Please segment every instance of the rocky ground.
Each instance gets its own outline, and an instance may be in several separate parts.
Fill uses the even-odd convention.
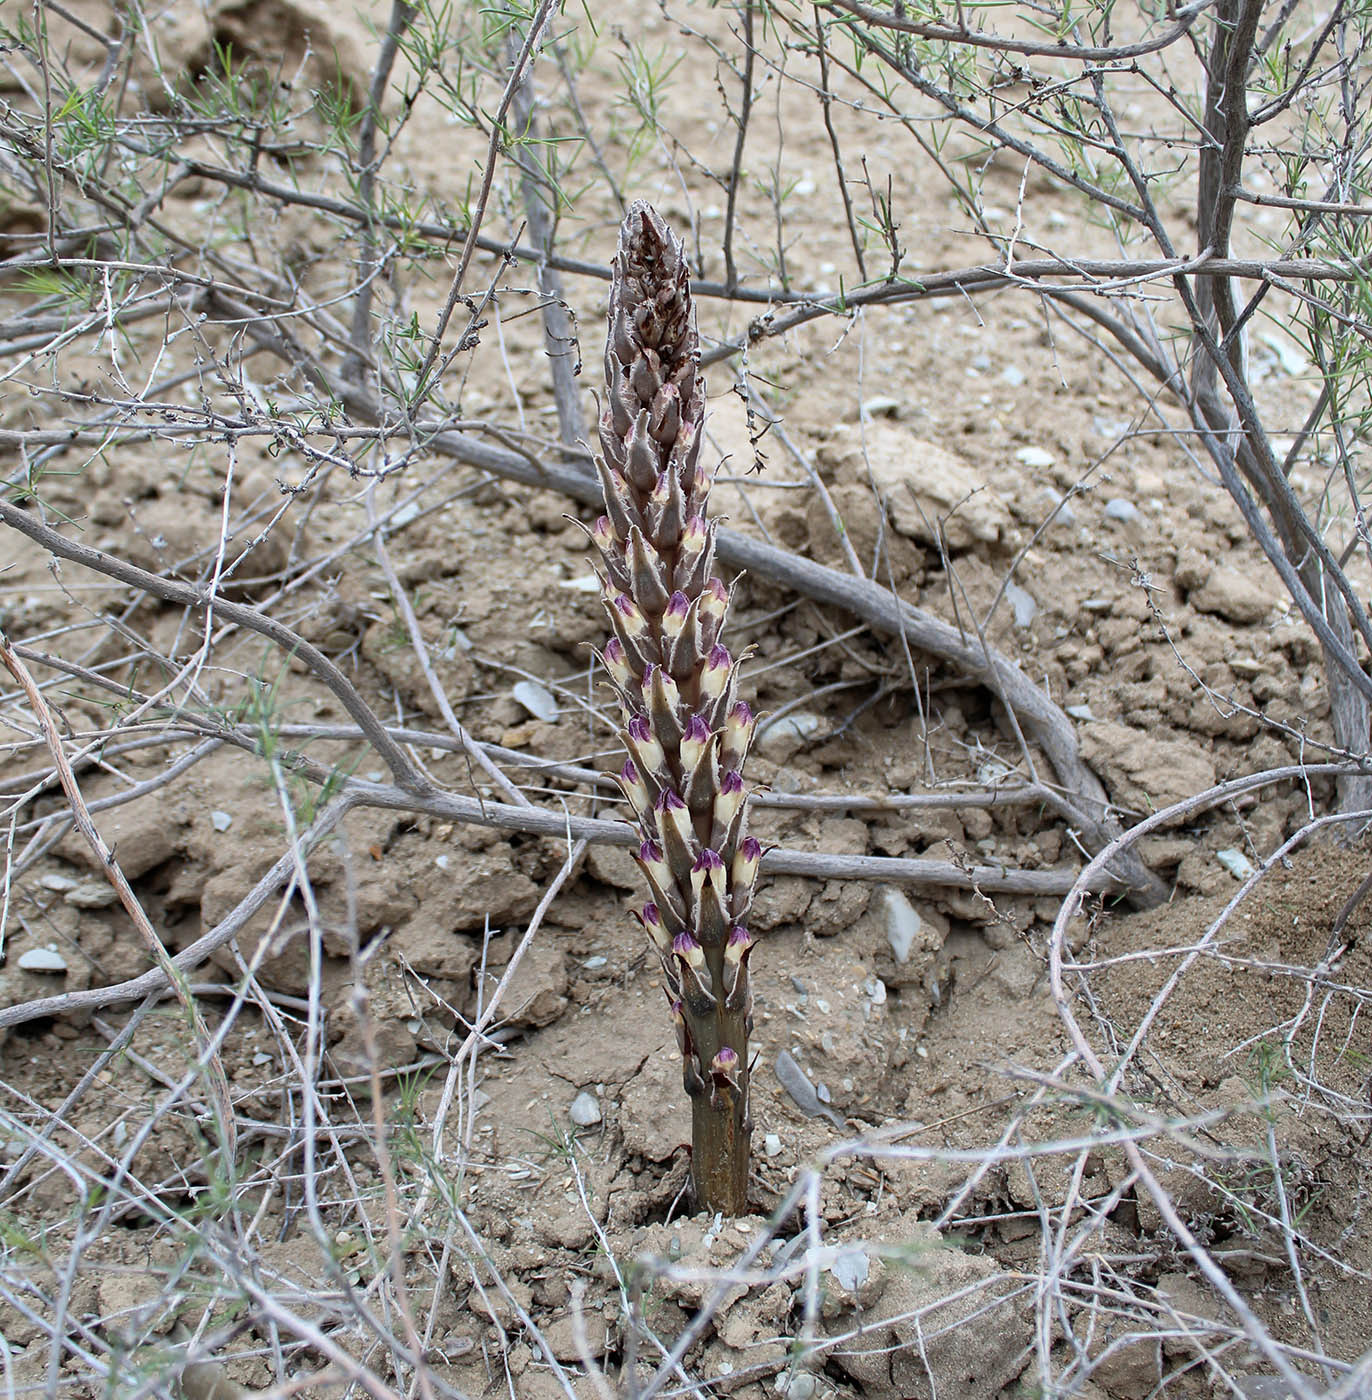
[[[46,1014],[2,1041],[4,1363],[15,1389],[95,1393],[91,1356],[113,1359],[130,1395],[202,1352],[182,1384],[333,1395],[357,1365],[390,1382],[395,1347],[423,1351],[431,1382],[469,1394],[592,1395],[591,1372],[653,1367],[689,1332],[673,1393],[961,1397],[1231,1395],[1264,1395],[1270,1366],[1123,1151],[1134,1140],[1183,1224],[1257,1322],[1318,1380],[1318,1357],[1354,1362],[1372,1338],[1366,1189],[1368,917],[1355,912],[1331,961],[1330,928],[1366,872],[1366,848],[1303,842],[1231,913],[1239,882],[1333,798],[1330,779],[1268,788],[1145,838],[1139,850],[1173,892],[1159,910],[1096,902],[1068,930],[1062,991],[1050,979],[1055,899],[782,875],[764,882],[757,905],[754,1215],[734,1222],[693,1215],[685,1191],[690,1120],[659,976],[632,915],[639,877],[619,848],[568,843],[398,811],[354,810],[311,858],[288,901],[269,903],[191,979],[221,1057],[238,1132],[230,1171],[187,1018],[175,1001]],[[710,374],[718,507],[740,529],[845,570],[848,547],[880,583],[1011,654],[1072,718],[1083,752],[1128,822],[1234,776],[1307,760],[1329,727],[1319,651],[1227,497],[1095,349],[1007,294],[872,312],[847,330],[823,320],[752,350],[748,369],[785,426],[762,442],[724,364]],[[748,684],[770,714],[749,776],[789,805],[757,809],[753,830],[788,849],[1076,870],[1076,834],[1039,805],[831,810],[808,800],[1003,787],[1028,774],[1012,728],[978,685],[804,597],[745,576],[735,592],[729,644],[755,648]],[[519,755],[610,770],[614,735],[588,666],[604,631],[580,509],[558,493],[501,482],[435,457],[377,486],[371,507],[394,512],[387,548],[452,712],[541,806],[615,816],[605,790],[520,770]],[[360,483],[328,472],[292,501],[305,464],[245,439],[234,457],[226,596],[261,604],[337,662],[385,721],[426,733],[415,753],[453,791],[474,791],[374,548]],[[309,785],[226,743],[169,768],[189,744],[160,724],[80,777],[98,826],[167,948],[183,949],[229,914],[316,811]],[[34,856],[29,822],[66,810],[54,788],[5,816],[22,872],[6,882],[0,1005],[106,986],[144,973],[151,959],[85,840],[70,831]],[[43,509],[80,520],[86,542],[171,577],[199,578],[222,530],[225,454],[176,444],[116,447],[44,478]],[[188,616],[6,535],[6,630],[13,639],[146,689],[169,682],[204,639]],[[197,674],[197,704],[348,774],[380,779],[375,753],[317,731],[348,717],[301,661],[230,628]],[[698,236],[707,278],[719,276],[720,193],[680,151],[728,152],[710,66],[686,67],[670,89],[678,142],[649,143],[633,187]],[[450,396],[465,417],[556,435],[537,320],[509,310]],[[768,93],[796,197],[794,262],[823,291],[848,237],[831,218],[828,140],[804,89]],[[376,45],[363,17],[277,1],[216,7],[217,38],[327,36],[362,90]],[[1253,342],[1254,377],[1285,422],[1298,423],[1317,393],[1292,339],[1270,325]],[[421,189],[449,179],[465,134],[421,102],[389,157]],[[979,257],[959,211],[942,197],[911,206],[901,233],[920,267],[958,266]],[[256,231],[263,260],[288,253],[323,286],[337,230],[297,207]],[[109,729],[126,703],[84,679],[48,692],[72,740]],[[7,794],[22,793],[47,760],[14,691],[0,716]],[[566,251],[605,262],[615,206],[596,189],[566,218]],[[605,285],[568,279],[581,335],[589,416]],[[206,63],[204,17],[190,5],[168,12],[168,62]],[[606,50],[578,89],[592,123],[613,113],[624,74]],[[109,357],[90,345],[63,351],[54,382],[109,384]],[[1078,208],[1051,188],[1036,192],[1035,217],[1092,245]],[[1129,1064],[1108,1094],[1074,1056],[1065,1010],[1102,1060]],[[62,421],[58,400],[40,393],[1,409],[6,428]],[[169,195],[167,218],[195,221],[220,193],[194,178]],[[749,309],[701,300],[706,342],[739,333]],[[1014,208],[1021,169],[990,165],[982,198]],[[638,18],[645,52],[686,40],[654,12]],[[424,318],[441,302],[446,275],[402,289]],[[882,128],[867,159],[900,166],[900,134]],[[467,1034],[523,945],[488,1028]],[[124,351],[148,373],[159,340],[140,332]],[[503,236],[521,217],[505,192],[490,219]],[[53,1325],[78,1340],[54,1354]]]

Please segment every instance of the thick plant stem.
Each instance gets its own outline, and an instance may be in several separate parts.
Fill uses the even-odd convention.
[[[619,777],[642,837],[637,856],[651,896],[638,915],[659,955],[683,1061],[684,1086],[693,1103],[693,1179],[700,1207],[733,1215],[746,1211],[749,1143],[748,1039],[753,1011],[747,964],[753,941],[746,926],[762,846],[745,834],[747,796],[741,775],[755,726],[750,706],[737,699],[738,662],[720,642],[730,594],[712,571],[716,529],[705,513],[712,475],[699,464],[705,401],[686,259],[681,246],[651,205],[636,201],[622,225],[612,281],[606,354],[606,401],[599,425],[602,456],[597,462],[607,510],[591,532],[603,560],[604,600],[612,631],[602,657],[620,704],[627,760]]]

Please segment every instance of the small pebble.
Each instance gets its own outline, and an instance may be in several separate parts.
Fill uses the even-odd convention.
[[[782,1152],[782,1144],[779,1135],[775,1133],[769,1133],[764,1136],[764,1152],[769,1157],[776,1157]]]
[[[67,961],[54,949],[38,947],[27,950],[17,960],[17,967],[22,970],[47,974],[65,974],[68,970]]]
[[[434,862],[436,867],[442,870],[448,870],[450,863],[450,856],[446,854],[437,855]]]
[[[850,1293],[855,1293],[868,1278],[870,1271],[870,1261],[865,1249],[855,1248],[841,1252],[829,1267],[829,1272],[840,1285]]]
[[[869,420],[876,417],[898,417],[905,404],[900,399],[884,396],[876,396],[863,402],[860,409],[862,418]]]
[[[1056,459],[1053,454],[1041,448],[1032,446],[1019,449],[1015,455],[1017,461],[1026,466],[1034,468],[1048,468],[1055,464]]]
[[[576,1096],[569,1110],[569,1116],[574,1124],[581,1127],[594,1126],[602,1121],[602,1113],[596,1096],[588,1090],[583,1090]]]
[[[213,810],[211,814],[212,825],[217,832],[226,832],[232,824],[234,819],[231,813],[221,810]]]
[[[1011,607],[1016,627],[1023,629],[1029,627],[1037,613],[1037,601],[1028,591],[1011,579],[1005,586],[1005,596]]]
[[[886,908],[886,937],[896,963],[902,965],[907,962],[922,925],[922,919],[903,892],[893,887],[888,887],[883,892]]]
[[[797,711],[785,715],[769,725],[759,733],[756,743],[759,752],[765,757],[778,761],[790,756],[795,750],[827,727],[826,722],[821,716],[812,713]]]
[[[273,1063],[273,1056],[264,1052],[257,1052],[252,1057],[251,1062],[253,1066],[261,1066],[268,1065]]]
[[[1083,721],[1094,721],[1096,717],[1088,704],[1078,704],[1065,707],[1065,712],[1071,717]]]
[[[880,1005],[885,1003],[887,999],[887,989],[885,984],[880,978],[870,977],[864,984],[864,989],[867,996],[875,1005]]]
[[[41,887],[49,891],[57,893],[64,893],[76,887],[77,881],[69,877],[54,873],[50,873],[41,877],[40,882]]]
[[[605,956],[599,955],[593,955],[582,962],[583,969],[592,970],[598,969],[607,965],[608,960]]]
[[[1122,498],[1113,498],[1105,505],[1105,515],[1109,518],[1121,522],[1130,522],[1138,518],[1139,514],[1137,507],[1129,500]]]
[[[64,894],[64,902],[78,908],[93,909],[109,907],[116,903],[119,897],[118,893],[108,881],[100,880],[93,880],[80,883]]]
[[[1018,387],[1024,383],[1026,378],[1024,371],[1015,365],[1008,365],[1001,371],[1000,380],[1011,387]]]
[[[1216,853],[1216,860],[1236,879],[1242,881],[1251,877],[1255,872],[1255,868],[1247,857],[1241,852],[1236,849],[1230,848],[1221,850]]]
[[[560,582],[562,588],[589,594],[599,592],[602,586],[599,578],[594,574],[587,574]]]
[[[417,501],[411,501],[403,506],[390,517],[390,523],[393,528],[402,528],[418,519],[421,513],[421,507]]]
[[[831,1008],[829,1002],[823,998],[815,998],[815,1005],[818,1011],[822,1014],[828,1014]]]
[[[513,698],[535,718],[545,722],[550,722],[556,718],[558,711],[556,699],[548,689],[535,681],[524,680],[517,683],[512,690]]]
[[[817,1393],[818,1383],[814,1375],[805,1370],[778,1378],[775,1391],[785,1400],[812,1400]]]
[[[1040,493],[1040,499],[1045,502],[1054,526],[1070,526],[1075,523],[1076,517],[1070,501],[1065,498],[1063,494],[1051,487],[1045,487]]]

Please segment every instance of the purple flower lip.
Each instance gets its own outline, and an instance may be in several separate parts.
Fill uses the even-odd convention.
[[[751,945],[752,941],[751,936],[743,925],[735,925],[731,930],[728,940],[728,946],[736,946],[740,944]]]
[[[728,770],[721,779],[719,792],[723,795],[730,795],[743,791],[743,785],[742,776],[738,770]]]
[[[622,662],[626,659],[624,647],[617,637],[611,637],[605,644],[603,651],[604,656],[607,662],[614,664]]]
[[[639,850],[639,858],[647,864],[662,863],[664,859],[660,846],[654,840],[648,839],[641,843]]]
[[[693,864],[693,872],[700,871],[723,870],[723,861],[717,852],[706,846],[696,858]]]
[[[711,1067],[722,1070],[733,1069],[738,1063],[738,1054],[730,1047],[724,1046],[716,1054]]]
[[[754,719],[754,715],[746,701],[738,700],[730,711],[728,718],[730,722],[740,727],[745,727],[751,725]]]
[[[704,959],[703,949],[694,937],[687,931],[683,931],[674,938],[672,946],[673,954],[685,961],[689,966],[696,967],[702,964]]]
[[[675,590],[671,596],[664,616],[684,619],[689,609],[689,600],[686,594],[680,590]]]
[[[731,664],[732,659],[728,649],[717,642],[712,648],[707,659],[707,668],[711,670],[726,668]]]
[[[653,737],[650,725],[646,717],[642,715],[635,715],[629,722],[627,729],[629,736],[639,743],[645,743]]]
[[[738,853],[746,859],[751,861],[760,860],[762,853],[762,846],[760,840],[751,836],[745,838],[740,844]]]
[[[683,743],[703,744],[708,742],[712,732],[708,723],[702,715],[697,714],[692,717],[683,733]]]
[[[649,902],[643,906],[640,917],[646,926],[661,926],[660,912],[655,902]]]
[[[656,804],[658,810],[673,811],[685,810],[686,804],[680,796],[672,789],[668,788],[661,793]]]

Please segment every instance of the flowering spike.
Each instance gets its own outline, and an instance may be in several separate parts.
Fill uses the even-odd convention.
[[[700,1207],[736,1215],[747,1208],[749,994],[745,972],[747,949],[729,930],[743,924],[762,848],[741,839],[747,795],[740,770],[755,728],[752,711],[735,703],[741,660],[719,643],[729,603],[727,587],[712,574],[716,533],[707,511],[713,464],[702,461],[706,402],[685,250],[650,205],[635,202],[622,225],[611,284],[597,471],[605,496],[605,515],[590,532],[604,559],[605,603],[613,636],[602,654],[625,711],[623,738],[629,757],[618,779],[638,817],[644,838],[636,855],[652,896],[639,917],[659,952],[693,1113],[692,1174]]]

